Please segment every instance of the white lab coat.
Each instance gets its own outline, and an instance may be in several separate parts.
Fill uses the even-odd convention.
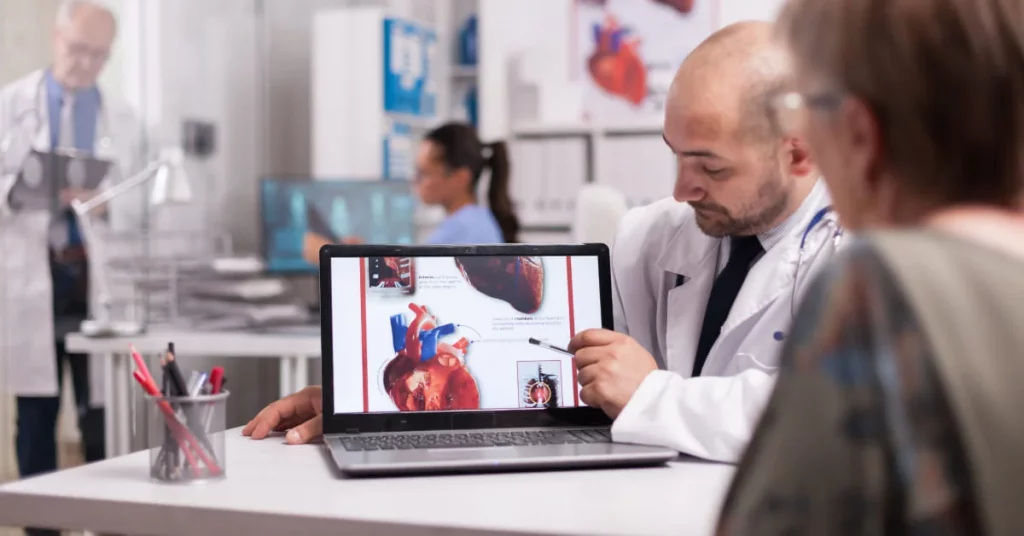
[[[691,206],[670,198],[630,211],[622,221],[612,249],[613,288],[616,330],[630,335],[653,354],[660,368],[645,379],[611,427],[614,440],[669,447],[705,459],[734,463],[741,456],[774,385],[780,351],[792,318],[791,306],[800,241],[814,214],[830,202],[822,180],[804,203],[815,206],[801,212],[798,223],[752,267],[699,377],[692,378],[692,369],[707,302],[718,267],[719,249],[724,240],[708,237],[697,228]],[[838,227],[833,214],[808,235],[796,290],[801,291],[834,253],[833,231]],[[685,276],[684,283],[676,288],[676,273]]]
[[[48,211],[12,211],[7,198],[30,149],[50,150],[50,130],[43,70],[38,70],[0,89],[0,149],[0,186],[0,366],[4,366],[5,392],[20,396],[54,396],[58,394],[52,306],[52,288],[48,255],[48,232],[51,216]],[[102,188],[140,170],[141,124],[128,108],[104,93],[97,125],[95,157],[113,161],[114,165]],[[115,229],[138,229],[143,212],[143,197],[127,193],[107,205],[109,226]],[[97,406],[102,400],[102,362],[90,363],[91,403]],[[94,219],[99,230],[109,228],[107,223]],[[95,276],[97,270],[90,267],[90,274]]]

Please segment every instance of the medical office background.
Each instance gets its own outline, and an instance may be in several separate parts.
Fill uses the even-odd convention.
[[[662,103],[674,70],[692,47],[717,28],[740,20],[773,18],[782,0],[269,0],[107,0],[119,17],[119,37],[101,81],[104,90],[130,103],[146,131],[146,154],[180,145],[185,125],[213,127],[213,151],[185,162],[195,195],[191,205],[150,211],[150,235],[167,238],[166,251],[154,245],[147,254],[261,256],[263,249],[260,185],[265,178],[297,180],[406,180],[418,132],[447,119],[472,120],[485,141],[504,139],[512,146],[512,195],[524,227],[521,242],[563,242],[580,236],[574,225],[579,194],[586,185],[607,185],[634,207],[671,194],[674,160],[661,139]],[[49,62],[51,30],[59,0],[0,0],[0,83],[5,84]],[[426,58],[421,90],[429,95],[429,107],[389,114],[383,105],[386,19],[418,35]],[[228,426],[238,426],[279,395],[278,365],[266,359],[221,360],[233,390]],[[0,481],[15,478],[13,399],[0,396]],[[61,466],[79,464],[70,385],[66,385],[59,432]],[[279,276],[296,298],[315,303],[315,274]],[[416,208],[416,236],[425,237],[441,216],[437,211]],[[604,77],[603,63],[642,70],[645,79]],[[189,368],[213,364],[201,359],[186,359]],[[318,366],[310,366],[310,383],[319,382]]]

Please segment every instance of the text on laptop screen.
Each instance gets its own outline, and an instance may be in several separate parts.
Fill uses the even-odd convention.
[[[601,327],[599,265],[597,256],[481,256],[435,257],[404,257],[332,258],[331,265],[333,364],[335,413],[368,413],[420,411],[516,410],[582,406],[572,356],[534,343],[530,339],[565,349],[572,335],[586,329]]]

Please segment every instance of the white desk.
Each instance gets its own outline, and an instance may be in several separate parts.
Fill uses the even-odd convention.
[[[227,534],[365,534],[406,536],[464,534],[710,535],[734,467],[700,462],[676,462],[667,467],[609,470],[353,480],[336,476],[323,446],[286,446],[279,437],[256,442],[240,436],[238,429],[228,431],[226,479],[198,485],[159,484],[148,480],[148,451],[0,486],[0,526],[39,526],[120,534],[165,534],[216,535]]]
[[[130,451],[130,421],[131,389],[137,388],[131,376],[133,366],[128,346],[133,344],[151,368],[166,351],[167,343],[173,341],[177,355],[216,358],[272,358],[280,361],[280,374],[279,395],[284,396],[302,389],[308,383],[308,361],[321,355],[320,335],[254,333],[250,332],[155,331],[131,337],[91,338],[75,333],[66,336],[66,344],[68,352],[104,355],[104,391],[106,448],[108,457],[126,454]]]

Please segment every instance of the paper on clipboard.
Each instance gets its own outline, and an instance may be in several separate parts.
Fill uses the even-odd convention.
[[[51,152],[32,150],[27,156],[22,166],[15,183],[10,192],[10,204],[18,210],[52,210],[56,192],[67,189],[93,190],[98,188],[108,173],[112,165],[110,161],[98,159],[86,152],[63,149],[59,149]]]

